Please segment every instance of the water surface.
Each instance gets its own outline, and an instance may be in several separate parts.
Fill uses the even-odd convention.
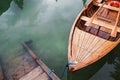
[[[24,0],[24,3],[23,10],[19,9],[16,4],[12,2],[10,7],[5,13],[0,16],[0,55],[3,62],[4,62],[3,65],[8,65],[6,64],[12,65],[10,63],[15,56],[19,55],[19,51],[21,48],[21,43],[27,40],[33,40],[33,49],[40,58],[52,69],[54,69],[56,74],[60,77],[65,65],[67,61],[67,50],[69,34],[70,30],[75,18],[82,8],[83,8],[81,0],[58,0],[56,3],[56,0]],[[79,71],[75,73],[72,73],[68,72],[68,77],[66,73],[63,79],[64,80],[74,80],[118,80],[120,79],[116,79],[112,78],[111,73],[112,72],[116,78],[117,78],[115,75],[119,75],[114,71],[118,70],[114,67],[118,67],[112,63],[117,63],[113,60],[117,57],[116,61],[118,61],[117,65],[120,65],[119,61],[119,57],[120,55],[118,55],[120,46],[119,46],[111,52],[110,55],[108,55],[96,63]]]

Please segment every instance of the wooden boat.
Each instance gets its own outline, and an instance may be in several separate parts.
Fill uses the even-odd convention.
[[[8,64],[7,62],[7,66],[6,67],[4,63],[1,59],[2,65],[3,63],[2,67],[0,64],[0,80],[60,80],[54,73],[54,72],[49,69],[42,61],[41,59],[36,56],[38,55],[34,55],[36,54],[29,48],[30,46],[31,40],[28,41],[27,40],[24,44],[23,42],[23,49],[22,47],[18,50],[20,50],[20,54],[16,55],[18,56],[12,57],[13,61],[12,59]],[[9,65],[9,63],[12,64],[13,65]],[[22,49],[24,50],[21,50]],[[13,63],[10,63],[11,62]]]
[[[29,54],[30,54],[33,59],[34,57],[34,59],[38,65],[38,66],[31,71],[27,74],[20,78],[19,80],[60,80],[47,66],[43,63],[41,59],[38,58],[32,50],[28,47],[26,43],[23,43],[23,45],[27,50]]]
[[[75,71],[87,66],[95,62],[100,59],[107,54],[120,43],[120,8],[115,5],[114,6],[110,4],[113,1],[111,0],[91,0],[88,4],[79,14],[75,20],[72,27],[69,38],[68,49],[68,62],[72,64],[69,64],[69,70],[71,71]],[[117,2],[119,2],[118,0]]]

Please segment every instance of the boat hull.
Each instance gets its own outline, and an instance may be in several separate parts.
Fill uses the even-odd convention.
[[[95,62],[100,59],[107,54],[119,44],[120,40],[120,39],[116,41],[115,42],[106,40],[89,33],[83,31],[76,28],[75,31],[74,35],[73,35],[74,37],[71,43],[72,43],[72,45],[68,45],[72,48],[72,52],[70,51],[72,53],[68,53],[69,56],[68,59],[69,62],[77,62],[77,65],[76,66],[72,65],[69,66],[69,69],[72,71],[78,70]],[[76,43],[75,41],[76,39]],[[70,48],[69,50],[71,50]]]
[[[99,32],[98,29],[99,27],[98,26],[94,26],[94,28],[90,28],[85,26],[85,23],[86,21],[81,20],[81,18],[84,14],[86,10],[87,12],[88,7],[93,6],[91,5],[95,2],[91,1],[88,5],[87,8],[85,8],[80,12],[75,21],[73,24],[70,34],[69,38],[68,53],[68,62],[72,62],[75,64],[73,65],[69,65],[69,70],[71,71],[75,71],[87,66],[95,62],[100,59],[107,54],[113,49],[120,43],[120,39],[118,36],[117,40],[113,41],[109,40],[108,39],[110,35],[105,32],[101,30]],[[109,33],[112,30],[108,30],[106,28],[102,30],[105,30]],[[84,28],[80,28],[78,23],[81,23],[81,26]],[[104,36],[102,37],[99,36]]]

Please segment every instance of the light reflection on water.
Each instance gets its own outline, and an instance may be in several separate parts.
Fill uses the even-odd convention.
[[[17,56],[19,53],[19,49],[23,41],[31,39],[33,40],[33,44],[34,50],[37,54],[50,68],[54,69],[56,74],[59,76],[60,76],[65,65],[67,61],[67,49],[69,33],[73,22],[75,18],[79,12],[82,8],[82,4],[81,0],[58,0],[57,2],[54,0],[25,0],[24,3],[24,8],[25,9],[21,10],[13,3],[11,3],[11,7],[2,15],[0,17],[0,54],[3,62],[9,62],[10,66],[11,65],[9,61],[13,56]],[[90,80],[96,79],[95,80],[104,80],[102,77],[101,79],[98,77],[98,73],[100,76],[102,73],[101,71],[106,69],[107,68],[103,65],[106,63],[106,57],[103,61],[102,59],[101,62],[93,65],[89,67],[84,70],[80,70],[75,76],[75,78],[73,74],[70,76],[68,74],[68,80],[72,75],[72,79],[76,80],[80,79],[85,80],[91,79]],[[103,76],[108,80],[114,80],[107,76]],[[62,79],[66,80],[66,76]],[[109,70],[105,73],[108,74],[109,72]],[[98,70],[104,66],[100,71]],[[110,69],[114,69],[112,68],[114,67],[110,68]],[[99,72],[96,74],[94,73]],[[93,69],[94,67],[94,71]]]

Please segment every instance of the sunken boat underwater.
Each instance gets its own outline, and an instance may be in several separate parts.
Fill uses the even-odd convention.
[[[70,71],[75,71],[87,66],[95,62],[100,59],[107,54],[120,43],[120,3],[119,1],[115,1],[109,0],[110,1],[104,0],[91,0],[88,4],[79,14],[75,20],[72,27],[69,38],[68,51],[68,56],[69,68]]]

